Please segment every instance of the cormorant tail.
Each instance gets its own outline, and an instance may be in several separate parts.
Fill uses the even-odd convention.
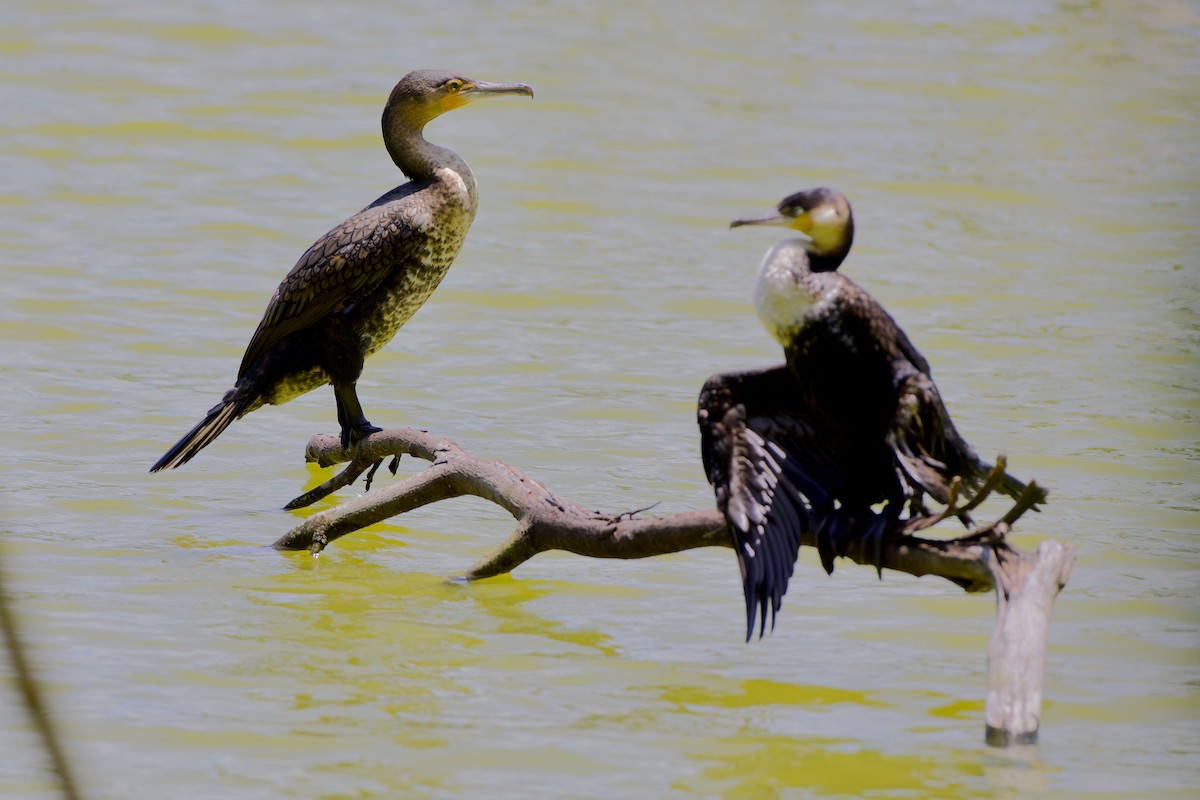
[[[234,420],[242,416],[249,408],[251,398],[230,392],[220,403],[213,407],[201,421],[185,435],[150,468],[151,473],[180,466],[188,461],[220,435]]]

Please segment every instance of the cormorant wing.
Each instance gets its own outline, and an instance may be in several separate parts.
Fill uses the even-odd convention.
[[[856,324],[866,326],[871,340],[884,350],[887,357],[897,366],[906,361],[911,367],[927,376],[931,375],[931,369],[926,359],[912,343],[905,332],[880,303],[864,289],[847,277],[838,273],[824,273],[835,276],[843,290],[838,293],[841,314],[845,318],[852,318]]]
[[[949,485],[954,475],[948,460],[953,454],[948,452],[947,432],[956,441],[960,441],[934,383],[927,373],[914,370],[907,375],[900,376],[897,389],[898,403],[890,437],[901,467],[911,480],[938,502],[945,503],[949,498]],[[970,474],[963,476],[965,485],[971,486]]]
[[[788,406],[796,396],[795,379],[785,365],[765,370],[712,376],[701,390],[698,412],[704,468],[731,532],[743,580],[747,617],[747,641],[753,633],[756,614],[760,616],[760,637],[764,631],[769,604],[773,621],[793,571],[803,533],[819,521],[811,517],[813,508],[829,508],[830,500],[826,487],[842,480],[827,473],[835,463],[823,453],[819,434],[802,411]]]
[[[417,256],[417,243],[413,236],[418,227],[404,212],[388,205],[374,204],[345,221],[318,239],[300,258],[275,291],[245,352],[239,371],[240,378],[257,359],[285,337],[316,323],[328,315],[346,308],[378,286],[389,273]]]
[[[991,464],[980,459],[968,442],[959,434],[932,378],[928,364],[900,329],[893,323],[896,345],[904,360],[897,361],[896,374],[897,407],[889,438],[900,466],[911,482],[939,502],[944,503],[949,500],[949,486],[955,475],[961,478],[963,488],[969,491],[978,490],[993,468]],[[1006,471],[999,486],[1000,491],[1014,499],[1019,499],[1027,485]]]
[[[893,340],[900,354],[917,370],[927,376],[931,377],[931,368],[926,359],[911,342],[902,328],[901,329],[888,314],[888,322],[890,322],[895,335]]]
[[[946,503],[949,498],[949,486],[955,476],[961,477],[963,489],[970,491],[978,490],[994,466],[981,459],[957,431],[932,379],[926,373],[914,373],[905,377],[899,386],[897,411],[890,438],[900,465],[910,481],[939,502]],[[1005,471],[998,489],[1013,499],[1019,499],[1026,489],[1026,484]],[[1046,498],[1043,490],[1039,502],[1044,502]]]

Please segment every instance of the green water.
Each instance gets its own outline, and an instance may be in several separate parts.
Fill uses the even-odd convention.
[[[12,3],[0,10],[0,408],[3,553],[40,673],[88,797],[1188,798],[1200,791],[1200,633],[1198,296],[1200,159],[1200,7],[1195,2],[764,4],[343,3]],[[325,475],[301,461],[308,435],[336,427],[328,389],[246,418],[179,472],[150,476],[146,468],[227,389],[270,291],[311,240],[400,181],[379,140],[378,114],[394,81],[425,65],[534,86],[538,97],[476,105],[433,123],[427,134],[467,157],[480,179],[481,209],[462,255],[433,299],[368,366],[359,391],[375,424],[422,426],[521,468],[562,495],[598,509],[675,511],[712,505],[698,457],[694,396],[707,375],[780,360],[748,303],[757,262],[776,234],[725,227],[805,186],[834,185],[854,202],[859,236],[845,269],[889,308],[929,359],[958,426],[983,454],[1006,449],[1014,472],[1049,484],[1054,502],[1021,522],[1022,547],[1049,535],[1074,542],[1080,559],[1051,624],[1041,746],[1013,757],[983,747],[982,699],[993,603],[937,581],[842,567],[829,579],[805,552],[774,635],[743,645],[740,585],[731,553],[715,550],[623,564],[544,554],[509,576],[466,587],[444,583],[507,535],[511,521],[482,501],[447,502],[340,540],[318,559],[264,548],[303,517],[275,509]],[[0,797],[54,797],[36,740],[6,679],[0,686]]]

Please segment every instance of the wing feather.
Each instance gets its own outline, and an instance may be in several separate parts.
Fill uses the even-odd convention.
[[[794,379],[785,366],[762,371],[712,376],[701,391],[698,416],[701,432],[703,461],[719,507],[726,517],[741,571],[747,611],[747,640],[751,637],[758,617],[760,636],[764,634],[769,610],[773,624],[793,572],[801,540],[809,525],[811,501],[804,488],[822,501],[826,495],[819,488],[823,481],[820,475],[811,474],[822,458],[806,458],[805,450],[817,440],[811,422],[795,411],[785,411],[794,388]]]
[[[255,361],[285,337],[314,324],[330,314],[344,309],[379,286],[394,270],[402,269],[418,257],[423,246],[418,222],[410,218],[413,212],[401,204],[389,203],[371,206],[346,220],[316,241],[300,258],[275,291],[245,352],[239,372],[240,378]]]

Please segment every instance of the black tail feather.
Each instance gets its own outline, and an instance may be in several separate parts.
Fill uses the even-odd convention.
[[[214,440],[236,419],[245,413],[250,404],[247,398],[235,396],[231,391],[222,402],[213,407],[202,420],[163,455],[150,469],[151,473],[177,467],[187,462]]]

